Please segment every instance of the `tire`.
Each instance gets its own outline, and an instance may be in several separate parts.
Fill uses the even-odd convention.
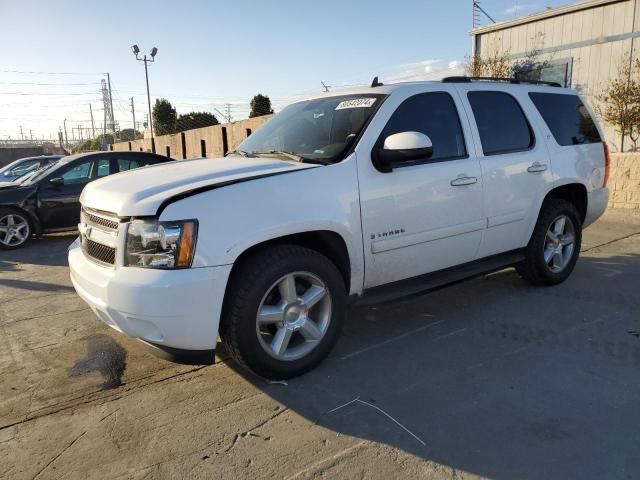
[[[327,258],[314,250],[292,245],[279,245],[264,249],[243,260],[233,271],[225,297],[220,329],[220,335],[226,349],[237,363],[260,376],[272,380],[282,380],[300,375],[316,367],[329,353],[335,344],[341,329],[346,308],[347,294],[344,280],[336,266]]]
[[[578,259],[581,245],[582,229],[582,224],[580,216],[575,206],[566,200],[551,198],[544,202],[536,225],[525,251],[525,259],[515,267],[517,271],[526,281],[532,284],[542,286],[551,286],[561,283],[569,277],[573,270]],[[560,229],[561,219],[565,220]]]
[[[0,208],[0,249],[5,249],[9,250],[23,247],[30,240],[33,230],[32,225],[27,214],[20,210],[9,208]]]

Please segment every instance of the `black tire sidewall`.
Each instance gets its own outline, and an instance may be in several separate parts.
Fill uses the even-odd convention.
[[[7,215],[15,215],[20,217],[24,219],[27,223],[29,230],[29,232],[25,240],[19,244],[10,246],[4,244],[0,242],[0,249],[9,250],[18,249],[23,247],[30,239],[33,233],[33,225],[29,215],[22,211],[16,209],[10,208],[4,208],[0,210],[0,219]]]
[[[569,202],[562,200],[553,200],[546,204],[537,225],[535,235],[529,247],[528,254],[533,256],[536,268],[544,283],[552,285],[560,283],[567,279],[572,272],[578,260],[581,246],[582,228],[582,223],[575,207]],[[549,268],[544,259],[544,250],[547,232],[553,222],[561,215],[566,215],[573,224],[574,232],[574,250],[573,255],[568,265],[560,272],[554,272]]]
[[[336,342],[340,332],[346,307],[346,291],[344,281],[339,271],[329,259],[315,251],[298,246],[283,246],[281,252],[275,247],[259,254],[259,258],[250,258],[244,263],[235,276],[232,289],[226,300],[235,307],[233,312],[224,312],[222,323],[235,322],[235,330],[231,332],[228,325],[222,325],[221,332],[222,337],[233,335],[236,349],[241,358],[241,362],[260,376],[275,380],[290,378],[306,372],[318,365],[328,354]],[[260,303],[267,292],[277,280],[288,274],[297,271],[308,272],[320,278],[325,284],[331,297],[332,307],[332,315],[328,329],[320,343],[305,357],[291,361],[278,360],[268,354],[261,345],[256,332],[256,316]],[[243,290],[242,299],[238,301],[233,298],[238,290]],[[245,284],[250,279],[254,279],[251,285]],[[223,318],[233,315],[235,318]]]

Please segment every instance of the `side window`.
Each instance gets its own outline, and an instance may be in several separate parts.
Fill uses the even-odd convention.
[[[88,160],[86,161],[74,166],[61,175],[64,180],[64,183],[69,185],[83,183],[88,182],[90,178],[90,175],[92,160]]]
[[[602,142],[594,121],[578,96],[574,95],[530,92],[529,96],[550,130],[559,145],[563,146]]]
[[[534,137],[530,126],[519,104],[514,97],[504,92],[492,91],[470,91],[467,96],[474,115],[482,144],[484,155],[493,155],[526,150],[531,148],[534,143]]]
[[[415,131],[423,133],[429,137],[433,145],[433,154],[428,161],[443,160],[448,160],[466,157],[466,149],[460,121],[456,107],[450,95],[444,92],[433,92],[420,94],[410,97],[399,106],[390,118],[381,135],[382,141],[390,135],[407,131]]]
[[[97,161],[97,173],[96,178],[99,178],[110,175],[110,161],[107,157],[107,159],[101,159]]]
[[[118,158],[117,161],[118,167],[118,171],[121,172],[126,171],[130,169],[138,168],[140,165],[138,161],[133,159],[125,158]]]

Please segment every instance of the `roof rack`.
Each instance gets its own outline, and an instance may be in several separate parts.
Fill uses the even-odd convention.
[[[542,85],[556,87],[562,87],[559,83],[555,82],[542,81],[510,78],[475,77],[463,76],[450,76],[442,79],[442,82],[447,83],[470,83],[475,81],[494,82],[507,82],[513,84],[527,84]]]

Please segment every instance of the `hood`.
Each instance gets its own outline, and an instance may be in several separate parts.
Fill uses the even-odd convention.
[[[0,189],[4,190],[9,189],[16,189],[21,187],[21,185],[20,184],[9,181],[0,181]]]
[[[83,190],[80,201],[86,207],[113,213],[119,216],[153,216],[167,199],[196,190],[201,190],[218,185],[268,175],[309,168],[317,168],[319,165],[277,160],[269,158],[248,158],[236,156],[230,156],[217,159],[201,159],[176,161],[144,167],[113,175],[89,183]]]

